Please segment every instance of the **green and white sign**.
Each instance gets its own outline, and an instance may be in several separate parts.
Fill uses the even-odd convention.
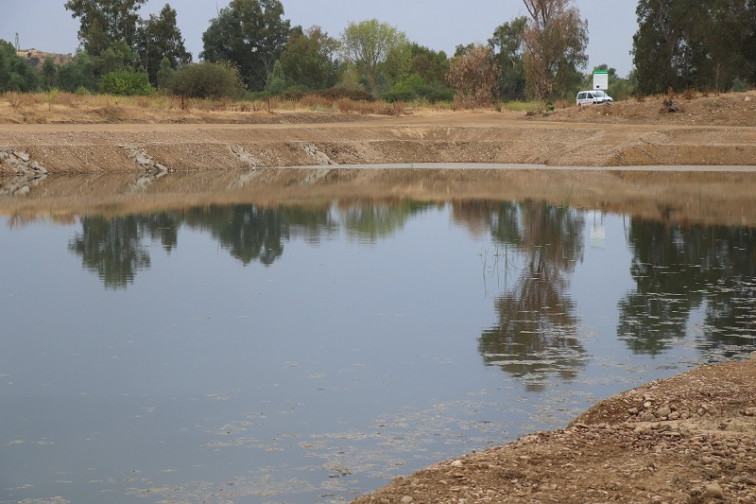
[[[609,81],[609,70],[595,70],[593,73],[593,89],[600,90],[607,90]]]

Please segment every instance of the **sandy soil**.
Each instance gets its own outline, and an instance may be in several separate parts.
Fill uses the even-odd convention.
[[[69,219],[84,212],[123,213],[218,203],[246,202],[264,205],[291,204],[323,205],[335,200],[412,198],[421,200],[538,198],[557,203],[675,222],[756,226],[756,93],[675,99],[674,113],[665,98],[561,110],[548,116],[488,111],[459,112],[419,111],[399,117],[373,117],[316,113],[222,113],[198,122],[175,124],[181,117],[164,117],[155,123],[136,120],[128,113],[118,113],[120,122],[96,124],[21,124],[20,110],[0,103],[0,213],[17,219],[52,218]],[[723,502],[756,503],[756,360],[701,368],[675,378],[649,384],[602,402],[562,430],[529,435],[509,445],[441,463],[396,481],[356,503],[455,503],[499,502],[546,503],[653,502],[686,503]],[[402,163],[403,167],[376,169],[351,165]],[[506,170],[486,163],[525,163],[519,170]],[[476,163],[476,167],[463,169],[450,163]],[[695,165],[686,170],[671,169],[673,165]],[[55,121],[66,115],[56,108]],[[670,166],[645,170],[644,165]],[[420,163],[445,163],[433,167]]]

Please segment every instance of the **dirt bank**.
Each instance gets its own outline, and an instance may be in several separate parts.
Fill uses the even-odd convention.
[[[547,117],[511,112],[435,112],[428,109],[399,117],[290,112],[270,114],[259,112],[227,116],[227,121],[248,121],[244,124],[131,124],[4,124],[0,130],[0,151],[24,153],[51,173],[96,173],[144,170],[134,151],[142,152],[141,160],[151,160],[171,172],[307,165],[311,166],[384,163],[525,163],[565,166],[706,165],[753,165],[756,161],[756,130],[753,126],[756,102],[749,93],[690,101],[676,113],[661,112],[657,101],[633,102],[560,110]],[[15,173],[18,169],[0,162],[0,173]],[[729,121],[721,118],[729,111]]]

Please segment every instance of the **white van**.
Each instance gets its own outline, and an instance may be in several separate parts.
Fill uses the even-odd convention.
[[[603,91],[599,90],[591,90],[589,91],[582,91],[578,93],[576,99],[576,103],[578,106],[594,104],[598,104],[608,102],[612,102],[614,99]]]

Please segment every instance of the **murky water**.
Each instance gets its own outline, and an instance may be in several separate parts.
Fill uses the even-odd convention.
[[[244,205],[127,216],[87,215],[70,222],[0,220],[0,342],[0,502],[51,503],[106,502],[341,503],[438,460],[500,444],[533,430],[559,428],[599,399],[647,381],[676,374],[701,363],[743,358],[756,347],[756,233],[751,228],[680,226],[554,206],[537,202],[471,202],[430,205],[407,201],[393,204],[270,209]]]

